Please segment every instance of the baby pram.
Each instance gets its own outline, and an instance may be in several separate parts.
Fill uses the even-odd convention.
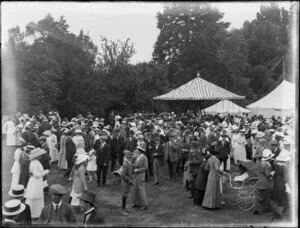
[[[240,169],[242,174],[240,176],[232,177],[229,173],[225,173],[225,178],[223,178],[223,193],[225,201],[230,205],[237,205],[241,210],[245,211],[249,211],[254,207],[255,195],[254,190],[255,192],[255,185],[258,179],[259,173],[259,168],[257,164],[250,160],[244,161],[238,161],[240,164]]]

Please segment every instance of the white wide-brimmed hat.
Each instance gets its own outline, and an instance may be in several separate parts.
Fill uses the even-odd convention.
[[[284,162],[286,161],[290,161],[291,157],[290,158],[290,154],[287,150],[283,149],[278,156],[277,158],[276,156],[276,161],[280,161]]]
[[[2,208],[2,214],[5,216],[10,216],[17,215],[21,213],[25,210],[26,207],[25,204],[21,203],[21,201],[16,199],[14,199],[6,202]]]
[[[29,160],[32,160],[46,153],[47,152],[43,149],[39,148],[37,148],[33,149],[30,153],[29,158]]]
[[[81,128],[77,128],[74,133],[76,134],[79,133],[81,134],[82,132]]]
[[[89,156],[86,154],[79,154],[76,159],[75,162],[76,165],[78,165],[87,160]]]
[[[256,135],[256,138],[263,138],[265,135],[265,133],[260,131],[258,131]]]
[[[270,149],[264,149],[262,153],[262,161],[266,161],[272,158],[274,155]]]
[[[52,135],[51,134],[50,130],[45,130],[47,131],[43,132],[43,136],[44,135],[48,137]]]

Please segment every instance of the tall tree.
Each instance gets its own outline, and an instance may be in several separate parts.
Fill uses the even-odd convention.
[[[203,76],[207,78],[211,81],[215,81],[217,76],[215,71],[217,63],[218,38],[217,33],[225,29],[229,26],[229,23],[222,22],[223,14],[218,11],[218,9],[214,8],[208,3],[174,3],[172,4],[165,4],[163,13],[158,13],[157,16],[158,21],[156,26],[160,29],[160,33],[155,44],[153,55],[153,60],[160,63],[166,62],[169,67],[169,80],[172,85],[177,86],[195,77],[197,71],[205,72]]]

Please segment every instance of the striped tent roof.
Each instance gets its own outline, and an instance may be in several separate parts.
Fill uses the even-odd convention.
[[[171,91],[170,92],[153,98],[155,100],[214,100],[235,99],[243,99],[246,97],[244,96],[240,96],[226,90],[199,77],[196,78],[177,88]]]

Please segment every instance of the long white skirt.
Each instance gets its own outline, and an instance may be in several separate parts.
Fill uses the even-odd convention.
[[[27,203],[30,207],[31,213],[31,218],[39,218],[42,210],[44,206],[44,198],[38,198],[36,199],[26,199],[26,205]]]
[[[9,146],[15,146],[16,144],[16,137],[13,133],[9,133],[7,134],[6,145]]]
[[[72,198],[70,205],[75,206],[79,206],[80,204],[80,198],[82,194],[83,193],[75,193],[72,188],[72,193],[71,191],[70,195]]]

